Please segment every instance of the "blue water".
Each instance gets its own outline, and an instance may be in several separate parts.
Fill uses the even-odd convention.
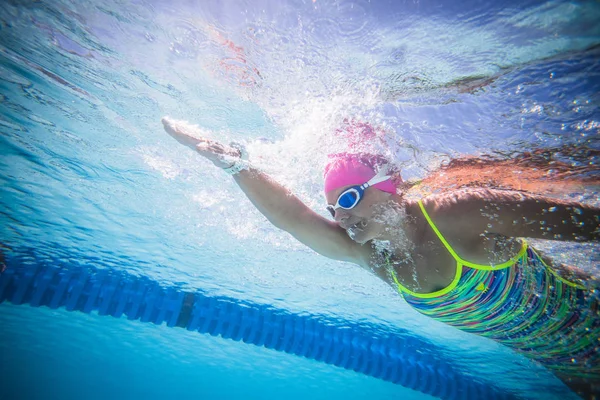
[[[422,176],[435,165],[454,156],[566,145],[600,148],[600,56],[600,5],[596,2],[452,2],[318,1],[272,2],[141,1],[133,2],[8,1],[0,4],[0,238],[2,248],[36,247],[38,256],[126,271],[181,288],[269,304],[295,312],[311,312],[390,328],[403,327],[442,346],[447,359],[461,366],[464,372],[492,385],[521,393],[526,398],[568,398],[570,392],[546,370],[492,342],[459,332],[418,315],[389,287],[358,267],[321,258],[274,228],[248,203],[231,179],[166,136],[159,121],[163,115],[188,120],[210,131],[215,139],[246,141],[254,163],[289,187],[316,210],[322,210],[321,171],[332,130],[347,116],[368,120],[393,131],[392,151],[409,178]],[[420,399],[426,395],[336,367],[227,340],[126,320],[2,304],[0,308],[0,399],[162,398],[381,398],[390,396]],[[549,244],[541,244],[557,257],[568,257],[600,277],[597,246]],[[572,193],[573,198],[598,204],[597,192]],[[458,83],[472,77],[494,78],[481,87]]]

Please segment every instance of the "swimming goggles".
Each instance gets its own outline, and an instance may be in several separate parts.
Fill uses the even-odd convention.
[[[333,218],[337,209],[340,208],[348,210],[352,209],[358,205],[362,199],[364,191],[369,187],[392,178],[391,176],[385,175],[387,172],[387,168],[382,168],[376,175],[367,182],[361,185],[352,186],[344,191],[340,194],[335,205],[327,205],[327,209],[331,214]]]

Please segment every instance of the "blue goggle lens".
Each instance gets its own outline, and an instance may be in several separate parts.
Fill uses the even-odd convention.
[[[338,199],[338,204],[343,208],[349,209],[354,207],[356,204],[358,200],[358,193],[354,191],[348,191],[350,192],[343,193]]]

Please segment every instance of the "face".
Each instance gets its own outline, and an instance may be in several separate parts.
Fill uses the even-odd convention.
[[[385,232],[385,225],[382,221],[382,218],[378,218],[382,212],[391,195],[370,186],[364,191],[362,201],[355,207],[351,209],[336,208],[334,218],[340,227],[346,230],[351,239],[359,243],[365,243],[370,240],[378,238]],[[331,205],[336,204],[339,195],[351,186],[346,186],[330,192],[326,194],[327,203]]]

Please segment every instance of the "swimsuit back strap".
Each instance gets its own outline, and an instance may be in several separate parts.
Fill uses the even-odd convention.
[[[418,203],[421,210],[424,216],[435,233],[444,246],[460,265],[469,264],[460,258],[460,257],[454,250],[446,240],[442,234],[432,220],[428,214],[421,200],[419,200]]]
[[[458,255],[446,240],[428,214],[421,200],[417,201],[423,214],[432,229],[448,251],[455,259],[459,265],[482,270],[490,270],[506,268],[512,266],[522,258],[526,256],[527,245],[526,241],[522,240],[522,246],[518,254],[505,262],[495,265],[483,265],[470,262],[463,259]]]

